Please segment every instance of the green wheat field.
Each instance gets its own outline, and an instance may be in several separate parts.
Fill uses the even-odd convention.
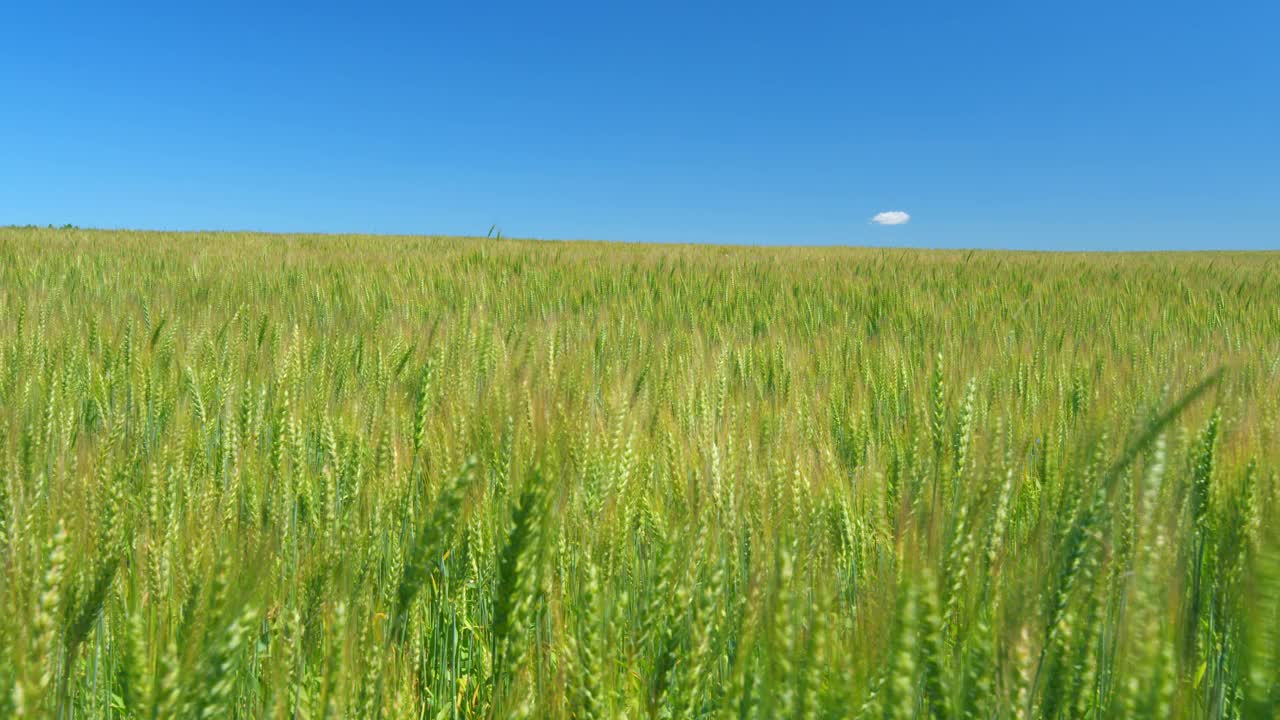
[[[1280,711],[1280,414],[1280,253],[1059,254],[871,249],[668,246],[452,238],[131,232],[8,228],[0,236],[0,718],[1275,718]]]

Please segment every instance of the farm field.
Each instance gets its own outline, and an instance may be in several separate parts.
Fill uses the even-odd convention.
[[[45,718],[1271,718],[1280,714],[1280,343],[1280,253],[1061,254],[873,249],[669,246],[420,237],[173,233],[0,228],[0,717]]]

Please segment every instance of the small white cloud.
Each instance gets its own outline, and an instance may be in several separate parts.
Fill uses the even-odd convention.
[[[872,218],[872,222],[882,225],[898,225],[905,224],[910,221],[910,216],[907,212],[901,211],[887,211],[878,213]]]

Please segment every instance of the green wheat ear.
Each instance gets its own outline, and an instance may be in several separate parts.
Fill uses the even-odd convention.
[[[446,542],[461,523],[460,514],[462,503],[475,478],[477,460],[473,457],[468,459],[461,470],[439,490],[430,515],[417,529],[414,540],[409,549],[408,556],[396,595],[396,608],[390,638],[402,638],[411,604],[430,574],[430,568],[445,551]]]

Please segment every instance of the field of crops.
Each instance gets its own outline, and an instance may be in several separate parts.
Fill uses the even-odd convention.
[[[0,717],[121,718],[709,718],[1276,717],[1280,709],[1280,436],[1280,254],[1062,255],[990,252],[653,246],[412,237],[292,236],[2,229],[0,241]]]

